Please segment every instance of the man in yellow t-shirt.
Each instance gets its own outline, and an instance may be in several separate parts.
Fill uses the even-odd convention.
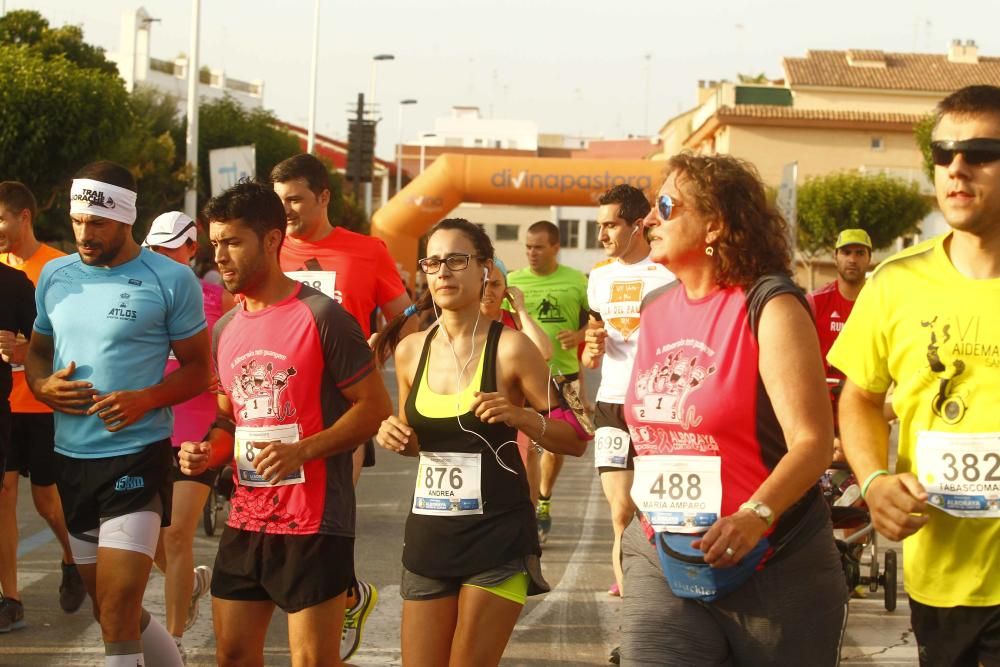
[[[921,665],[1000,665],[1000,87],[970,86],[954,93],[939,103],[932,144],[937,201],[951,231],[893,256],[879,267],[861,293],[851,315],[827,358],[848,376],[840,401],[840,426],[845,453],[859,479],[876,528],[890,539],[903,540],[906,585]],[[900,421],[898,460],[894,475],[888,469],[888,441],[881,408],[890,383],[895,385],[892,402]]]
[[[8,493],[0,494],[0,583],[5,601],[0,609],[0,633],[9,620],[11,627],[18,627],[21,601],[17,583],[17,558],[18,536],[16,517],[17,487],[20,474],[30,478],[33,502],[37,511],[44,518],[59,541],[63,551],[60,605],[65,612],[76,612],[86,597],[86,592],[72,556],[60,498],[55,484],[54,427],[52,409],[36,400],[28,388],[22,363],[27,350],[27,339],[14,340],[11,363],[13,367],[13,386],[10,397],[12,417],[11,450],[3,476],[3,484]],[[32,227],[37,208],[33,195],[25,185],[14,181],[0,182],[0,262],[25,273],[33,284],[37,284],[42,267],[50,260],[65,254],[37,240]]]

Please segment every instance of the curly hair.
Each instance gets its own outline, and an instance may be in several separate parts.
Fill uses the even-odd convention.
[[[768,204],[764,186],[755,167],[747,161],[728,155],[696,155],[685,152],[669,158],[667,173],[676,173],[678,180],[684,179],[692,207],[705,217],[717,219],[722,223],[722,232],[715,245],[718,282],[725,287],[736,286],[747,288],[763,275],[776,274],[790,275],[791,251],[788,225],[779,212]]]

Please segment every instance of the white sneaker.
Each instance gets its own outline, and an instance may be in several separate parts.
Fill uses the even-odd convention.
[[[340,647],[341,659],[346,660],[354,654],[361,644],[364,625],[369,615],[377,603],[378,593],[375,586],[359,580],[357,584],[358,600],[352,608],[345,610],[345,616],[342,631],[342,638]]]
[[[194,583],[185,626],[185,631],[189,630],[197,620],[199,613],[199,604],[200,600],[205,594],[209,592],[212,576],[212,569],[207,566],[201,565],[194,568]]]

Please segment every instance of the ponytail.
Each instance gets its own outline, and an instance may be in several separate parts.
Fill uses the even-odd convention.
[[[425,290],[417,301],[409,306],[405,310],[390,321],[382,332],[377,337],[374,348],[374,355],[379,368],[383,367],[388,358],[393,354],[401,339],[402,330],[410,317],[432,308],[432,300],[429,290]]]

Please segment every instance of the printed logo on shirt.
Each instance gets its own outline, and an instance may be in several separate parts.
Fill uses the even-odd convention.
[[[123,291],[119,296],[116,306],[112,307],[105,318],[110,319],[114,319],[128,321],[135,321],[137,318],[137,312],[130,304],[131,294]]]
[[[244,364],[238,360],[233,364],[240,363],[241,373],[234,375],[230,388],[231,399],[236,403],[242,420],[272,419],[280,422],[296,414],[296,410],[289,400],[282,402],[282,395],[297,372],[295,368],[291,366],[281,370],[276,370],[272,362],[263,363],[256,358],[250,358]],[[268,356],[284,356],[267,352]],[[265,356],[264,351],[258,351],[259,356]]]
[[[658,360],[650,368],[638,372],[634,388],[635,396],[642,404],[633,406],[634,413],[637,418],[646,422],[680,425],[685,430],[700,425],[702,418],[696,414],[694,406],[688,404],[692,394],[702,388],[707,380],[716,373],[716,365],[709,363],[716,353],[703,342],[687,339],[672,343],[659,349],[656,355],[662,355],[662,363]]]
[[[839,313],[835,310],[831,313],[830,317],[833,318],[840,319],[841,317]]]
[[[608,325],[618,331],[626,341],[639,329],[639,312],[641,305],[643,287],[644,283],[640,281],[612,282],[609,301],[602,314]]]
[[[964,385],[969,376],[969,368],[981,364],[992,368],[1000,367],[1000,344],[980,341],[980,315],[965,317],[955,316],[946,318],[937,316],[921,321],[921,326],[929,330],[929,341],[926,355],[930,369],[938,377],[937,390],[932,399],[932,411],[949,424],[956,424],[962,421],[970,405],[970,392]]]
[[[144,488],[144,478],[140,476],[134,476],[124,475],[115,482],[114,490],[117,492],[121,492],[134,490]]]
[[[540,322],[551,323],[564,323],[567,321],[560,308],[558,299],[548,292],[542,299],[536,312],[536,320]]]

